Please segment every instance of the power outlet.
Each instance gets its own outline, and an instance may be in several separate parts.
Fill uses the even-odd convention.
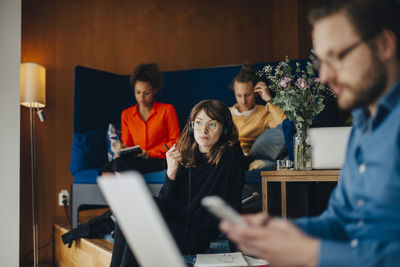
[[[67,206],[71,205],[70,204],[70,195],[68,191],[69,190],[64,189],[60,191],[58,197],[58,202],[59,206],[64,206],[64,203],[63,202],[65,198],[67,202]]]

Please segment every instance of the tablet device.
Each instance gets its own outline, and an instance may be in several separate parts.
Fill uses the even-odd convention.
[[[138,146],[129,147],[121,149],[118,151],[119,155],[124,155],[131,154],[133,155],[142,153],[142,151],[140,147],[140,145],[136,145]]]

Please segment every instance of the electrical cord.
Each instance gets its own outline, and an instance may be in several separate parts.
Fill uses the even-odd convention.
[[[70,217],[68,213],[68,207],[67,209],[68,200],[66,195],[63,195],[63,201],[62,201],[64,208],[65,214],[68,222],[71,222]]]
[[[29,256],[33,253],[33,249],[32,249],[27,253],[25,254],[24,259],[25,264],[27,264],[27,260],[28,256]],[[46,247],[50,245],[51,241],[51,237],[50,240],[44,245],[38,248],[38,250],[39,250]]]
[[[53,232],[51,232],[50,235],[49,241],[45,244],[39,247],[38,250],[39,252],[39,250],[44,248],[50,245],[52,241],[53,237]],[[29,256],[33,253],[33,249],[32,249],[26,253],[23,258],[24,261],[24,265],[27,265],[27,260],[28,256]],[[60,225],[60,227],[65,227],[69,225],[70,224],[64,224]],[[54,222],[51,224],[54,225]]]
[[[71,222],[70,217],[68,213],[68,201],[67,196],[64,195],[63,198],[63,203],[65,215],[67,217],[67,221],[70,222]],[[28,258],[33,252],[33,249],[31,249],[25,254],[24,259],[24,263],[27,264]],[[39,250],[48,246],[51,244],[52,234],[51,232],[50,237],[48,242],[42,246],[41,246],[37,249]],[[63,225],[61,226],[66,226],[70,223]]]
[[[53,232],[51,232],[50,235],[49,241],[47,241],[47,243],[39,247],[38,250],[39,252],[39,250],[49,246],[51,243],[52,238],[53,240],[52,236],[53,238]],[[25,254],[24,259],[24,265],[27,265],[28,261],[28,257],[33,253],[33,249],[30,250]],[[68,225],[69,224],[64,224],[59,226],[64,227]],[[53,222],[52,224],[54,224]]]
[[[25,254],[24,259],[25,265],[27,262],[28,255],[29,256],[33,253],[33,249],[30,250],[30,251]],[[43,245],[37,249],[39,250],[48,246],[51,244],[51,236],[49,240],[45,245]]]
[[[50,245],[52,241],[52,238],[53,232],[51,232],[50,235],[49,241],[45,244],[39,247],[38,250],[39,252],[39,250],[44,248]],[[33,249],[32,249],[26,253],[23,258],[24,262],[24,265],[27,265],[27,260],[28,256],[29,256],[33,253]],[[70,224],[63,224],[59,226],[64,227],[65,227]],[[54,225],[54,222],[51,224]]]
[[[67,207],[68,201],[67,196],[64,195],[63,197],[63,201],[62,201],[64,208],[65,213],[67,220],[69,223],[61,226],[67,226],[71,221],[70,220],[70,216],[69,216]],[[45,244],[39,247],[38,250],[42,249],[50,245],[52,240],[52,232],[50,235],[49,241]],[[27,258],[33,253],[33,249],[32,249],[26,253],[23,258],[24,260],[25,266],[27,263]]]
[[[189,167],[189,188],[188,201],[187,216],[185,225],[184,232],[182,240],[182,245],[184,245],[185,237],[186,237],[186,233],[188,229],[189,220],[190,216],[190,212],[191,196],[191,167]]]

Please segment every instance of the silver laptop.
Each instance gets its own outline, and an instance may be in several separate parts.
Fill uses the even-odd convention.
[[[113,213],[117,220],[122,231],[140,266],[145,267],[154,267],[158,266],[173,267],[186,267],[179,250],[170,232],[149,191],[141,174],[137,172],[128,172],[121,174],[98,177],[97,181],[101,190]]]
[[[346,149],[351,127],[323,127],[321,128],[310,128],[308,133],[310,138],[312,149],[312,169],[341,169],[344,162]]]

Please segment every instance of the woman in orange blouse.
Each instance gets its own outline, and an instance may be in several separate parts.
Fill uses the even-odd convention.
[[[161,89],[163,81],[162,73],[158,68],[156,64],[141,64],[135,68],[131,76],[131,83],[134,88],[135,97],[137,104],[123,111],[121,117],[121,139],[124,146],[128,147],[140,145],[142,153],[134,156],[129,154],[121,156],[105,165],[102,169],[102,172],[113,172],[134,169],[143,173],[165,169],[165,154],[167,150],[164,144],[170,147],[177,142],[180,135],[179,125],[175,109],[171,104],[161,103],[154,101],[154,95]]]

